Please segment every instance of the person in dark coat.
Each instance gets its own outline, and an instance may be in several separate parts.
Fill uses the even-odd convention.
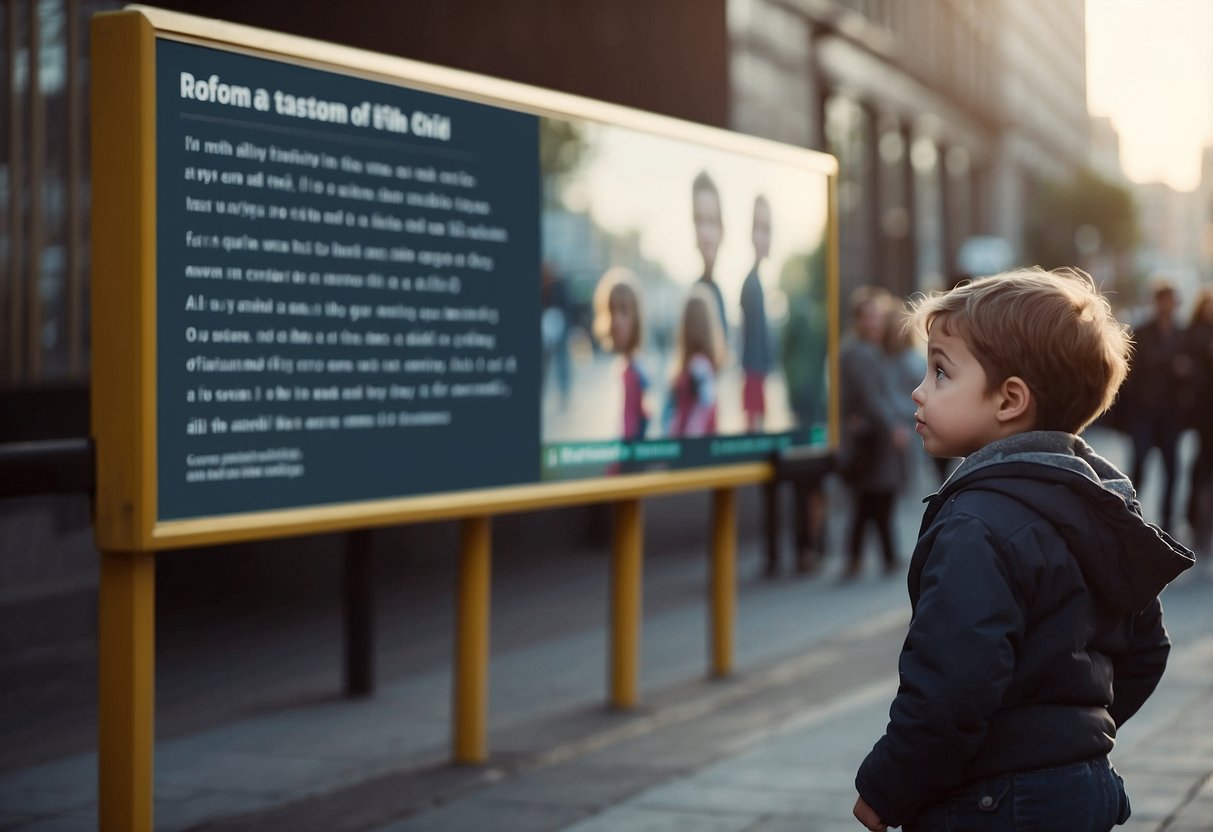
[[[1174,286],[1161,280],[1154,287],[1154,316],[1133,331],[1134,349],[1133,367],[1124,390],[1124,404],[1128,426],[1133,444],[1132,480],[1138,491],[1143,487],[1147,458],[1151,450],[1157,448],[1161,458],[1164,477],[1160,524],[1169,528],[1175,521],[1174,499],[1178,470],[1178,443],[1190,401],[1191,360],[1188,356],[1184,331],[1174,318],[1178,300]]]
[[[1213,552],[1213,286],[1206,286],[1197,296],[1187,334],[1187,353],[1192,363],[1193,388],[1192,393],[1192,422],[1198,436],[1198,452],[1192,463],[1189,476],[1189,492],[1186,514],[1195,542],[1194,548],[1203,555]]]
[[[928,373],[914,393],[916,428],[928,453],[965,458],[927,507],[907,578],[913,615],[899,660],[900,684],[885,732],[858,769],[854,815],[871,831],[897,826],[911,832],[1053,829],[1071,832],[1105,832],[1130,817],[1124,782],[1107,761],[1117,731],[1153,692],[1163,672],[1170,647],[1157,594],[1194,561],[1190,551],[1142,519],[1131,481],[1076,435],[1107,408],[1126,374],[1129,339],[1089,277],[1079,271],[1024,269],[981,280],[920,301],[914,319],[928,337]]]

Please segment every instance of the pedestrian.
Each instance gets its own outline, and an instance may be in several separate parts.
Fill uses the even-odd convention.
[[[816,434],[824,437],[828,416],[828,350],[829,316],[824,263],[823,259],[800,256],[785,262],[779,281],[787,297],[787,318],[781,330],[779,343],[787,405],[795,420],[798,442],[813,444]],[[793,477],[793,523],[797,573],[811,574],[821,563],[825,548],[827,507],[824,471],[814,470],[811,474]],[[766,570],[769,577],[778,573],[778,562],[769,556]]]
[[[1104,832],[1128,819],[1131,810],[1122,780],[1106,759],[1118,730],[1147,699],[1162,675],[1170,646],[1157,593],[1193,562],[1191,552],[1141,517],[1131,482],[1076,435],[1108,407],[1126,374],[1130,340],[1089,277],[1079,271],[1030,268],[996,275],[920,300],[914,312],[915,324],[928,336],[928,373],[914,393],[917,430],[928,453],[965,457],[941,491],[930,498],[908,577],[912,617],[899,659],[899,689],[892,703],[888,727],[857,771],[855,817],[871,831],[900,826],[907,832],[1044,830]]]
[[[889,389],[884,342],[894,308],[893,297],[883,288],[863,285],[853,292],[851,298],[852,329],[840,350],[841,416],[843,434],[839,454],[839,472],[851,491],[853,498],[852,517],[847,544],[848,560],[843,573],[844,580],[856,577],[861,573],[863,544],[868,525],[874,525],[879,536],[886,574],[897,568],[898,556],[892,532],[892,511],[894,498],[904,476],[904,451],[908,444],[910,414],[898,410]]]
[[[1188,399],[1191,362],[1186,353],[1185,335],[1174,317],[1179,298],[1175,288],[1164,279],[1154,284],[1153,295],[1154,314],[1133,332],[1134,349],[1133,366],[1123,393],[1127,422],[1133,446],[1132,482],[1139,491],[1144,487],[1147,458],[1153,448],[1159,451],[1163,468],[1164,484],[1159,524],[1170,529],[1174,523],[1174,496],[1178,471],[1177,452],[1186,412],[1191,403]]]
[[[1197,296],[1187,334],[1187,354],[1192,362],[1193,397],[1193,422],[1198,438],[1198,451],[1190,469],[1188,502],[1186,513],[1197,551],[1203,554],[1213,552],[1213,286],[1206,286]]]
[[[541,377],[543,385],[549,384],[549,366],[554,370],[560,412],[565,410],[568,404],[570,384],[570,358],[569,351],[570,307],[566,283],[551,262],[545,261],[541,265],[541,328],[542,354]]]
[[[903,303],[901,307],[894,312],[884,336],[882,369],[885,375],[885,385],[891,404],[898,413],[899,420],[908,426],[914,424],[915,405],[912,399],[912,393],[924,377],[927,365],[925,353],[921,347],[921,340],[912,325],[907,306]],[[910,455],[912,451],[908,444],[895,456],[899,466],[899,490],[904,491],[911,481]]]

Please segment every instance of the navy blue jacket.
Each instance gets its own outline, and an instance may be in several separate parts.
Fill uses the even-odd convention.
[[[862,763],[855,782],[859,793],[888,826],[900,826],[955,788],[982,777],[1076,762],[1110,752],[1117,729],[1144,703],[1162,676],[1170,645],[1162,620],[1159,591],[1193,562],[1192,553],[1142,518],[1129,480],[1078,437],[1057,432],[1030,432],[995,442],[967,458],[938,493],[930,497],[908,576],[912,618],[899,661],[900,685],[885,734]]]

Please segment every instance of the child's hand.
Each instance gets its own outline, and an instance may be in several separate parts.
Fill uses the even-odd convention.
[[[858,797],[853,810],[853,814],[860,823],[871,832],[885,832],[887,826],[881,820],[874,810],[866,803],[862,796]]]

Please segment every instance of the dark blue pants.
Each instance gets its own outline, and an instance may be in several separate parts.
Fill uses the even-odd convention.
[[[1129,818],[1130,808],[1121,777],[1112,767],[1105,756],[1075,764],[993,777],[974,782],[950,794],[945,800],[926,807],[913,822],[904,826],[905,832],[1106,832]]]

